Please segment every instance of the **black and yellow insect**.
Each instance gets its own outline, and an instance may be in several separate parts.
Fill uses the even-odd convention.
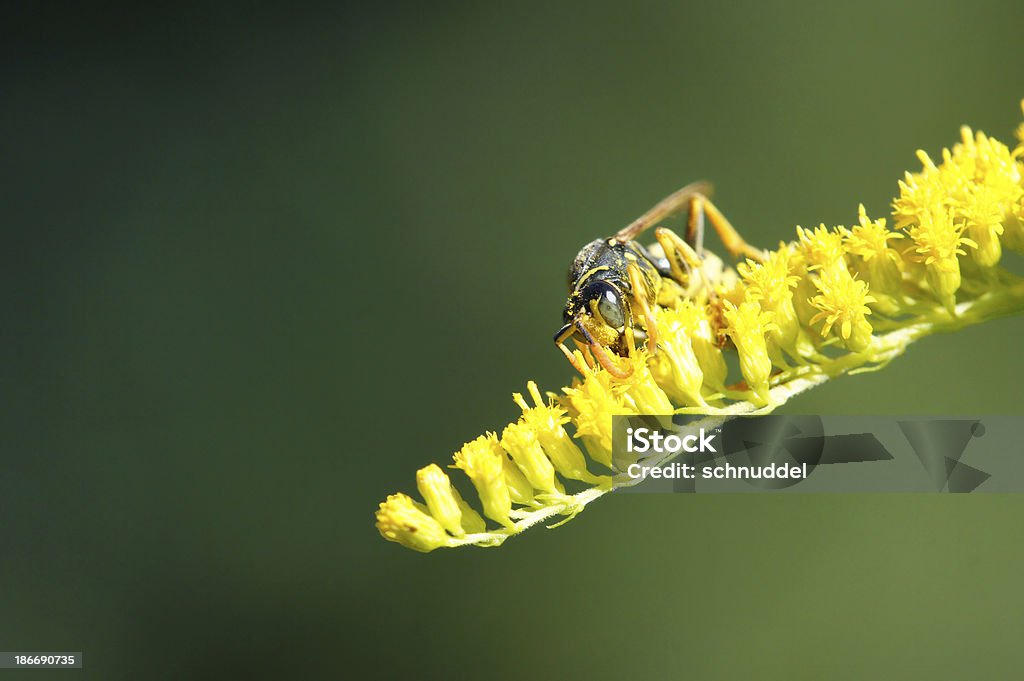
[[[568,274],[569,296],[563,314],[563,325],[554,337],[555,344],[579,371],[585,370],[578,357],[565,346],[565,341],[571,337],[614,377],[627,378],[631,370],[618,368],[608,351],[619,356],[630,356],[641,342],[653,353],[658,347],[653,312],[665,279],[671,279],[690,295],[709,280],[707,274],[695,278],[694,272],[703,272],[708,257],[703,248],[703,228],[706,215],[732,257],[744,256],[757,260],[764,258],[761,251],[748,245],[708,198],[712,188],[707,182],[696,182],[674,192],[613,236],[592,241],[583,247],[574,259]],[[653,225],[681,211],[688,207],[689,218],[685,240],[663,226],[655,230],[656,244],[646,248],[634,240]],[[714,292],[707,287],[707,294],[712,297]]]

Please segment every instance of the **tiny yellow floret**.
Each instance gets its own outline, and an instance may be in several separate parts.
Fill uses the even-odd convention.
[[[436,464],[431,464],[417,471],[417,487],[431,514],[446,530],[456,536],[462,536],[465,532],[462,526],[462,512],[449,478]]]
[[[376,525],[380,533],[384,538],[420,552],[428,552],[447,544],[448,537],[440,523],[436,520],[422,507],[405,494],[397,493],[390,496],[380,504],[376,516],[377,521]]]
[[[501,439],[502,446],[511,456],[513,460],[533,487],[546,493],[560,493],[565,492],[555,478],[555,469],[552,462],[545,454],[538,440],[537,435],[526,423],[520,421],[508,425],[504,430]]]
[[[523,411],[522,421],[525,426],[534,432],[544,452],[551,460],[559,474],[565,477],[593,484],[608,484],[609,479],[593,475],[587,469],[586,459],[583,453],[566,432],[564,425],[570,421],[567,411],[544,401],[535,382],[529,381],[528,390],[535,404],[532,408],[519,393],[513,393],[513,399]]]
[[[834,327],[838,330],[838,336],[842,343],[852,352],[861,352],[867,348],[871,340],[872,328],[865,317],[871,313],[868,303],[874,302],[875,298],[868,294],[868,283],[856,279],[845,269],[837,267],[823,269],[815,280],[819,293],[811,299],[811,304],[821,311],[810,320],[813,325],[822,320],[821,337],[827,337]]]
[[[799,247],[806,263],[807,271],[814,271],[822,267],[838,263],[840,267],[845,267],[845,262],[843,258],[845,251],[841,232],[829,230],[823,223],[812,231],[798,226],[797,230]]]
[[[764,311],[756,302],[746,301],[737,307],[726,300],[725,305],[724,316],[727,323],[726,332],[735,345],[739,356],[740,369],[750,388],[765,404],[770,402],[768,381],[771,374],[772,363],[768,353],[765,336],[770,331],[778,328],[772,321],[772,313]]]
[[[479,496],[486,516],[508,527],[513,525],[510,518],[511,500],[508,486],[505,481],[504,462],[507,457],[494,433],[487,433],[464,445],[462,449],[454,455],[454,467],[461,469],[467,474],[476,489]]]
[[[574,380],[574,385],[563,389],[570,414],[576,426],[577,434],[584,442],[591,457],[608,468],[612,467],[612,415],[636,414],[635,410],[626,406],[625,401],[621,394],[623,390],[613,384],[613,379],[606,371],[591,371],[585,376],[583,381]]]

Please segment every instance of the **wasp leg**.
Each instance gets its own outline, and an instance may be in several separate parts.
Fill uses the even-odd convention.
[[[586,366],[592,370],[597,366],[596,359],[595,361],[588,345],[574,338],[574,343],[577,348],[577,352],[582,356]]]
[[[662,277],[672,277],[671,265],[669,259],[662,254],[659,246],[655,249],[655,245],[645,246],[639,243],[634,243],[636,247],[647,261],[651,263]]]
[[[671,230],[660,226],[655,232],[656,239],[664,252],[669,263],[671,277],[684,287],[688,286],[690,282],[690,272],[694,270],[701,270],[702,260],[699,254],[685,241]]]
[[[633,371],[631,364],[625,371],[621,369],[614,364],[614,362],[603,346],[595,343],[591,345],[591,350],[595,358],[604,369],[615,378],[622,379],[628,378],[632,375]]]
[[[610,374],[614,377],[620,379],[625,379],[631,376],[633,372],[632,365],[629,366],[627,370],[623,370],[616,366],[614,362],[603,345],[594,340],[586,328],[581,325],[578,328],[588,343],[591,351],[594,357],[601,366]]]
[[[617,367],[602,345],[596,342],[584,327],[567,324],[554,340],[556,345],[570,363],[581,375],[585,376],[589,373],[590,369],[581,358],[583,357],[582,353],[572,353],[565,345],[564,341],[572,335],[578,329],[584,337],[595,361],[615,378],[624,379],[632,375],[632,366],[625,371]]]
[[[704,261],[691,246],[673,231],[663,227],[657,229],[655,233],[658,242],[666,253],[672,266],[672,278],[685,289],[691,290],[693,283],[689,274],[692,270],[699,273],[700,285],[710,299],[715,299],[717,295],[712,282],[704,267]],[[687,267],[686,273],[680,266],[680,262]]]
[[[556,346],[562,352],[573,367],[581,374],[585,376],[587,373],[587,367],[581,360],[577,353],[570,352],[565,345],[565,340],[572,336],[576,329],[574,325],[571,323],[565,325],[555,337],[554,342]]]
[[[763,262],[766,258],[764,251],[749,245],[713,203],[705,195],[697,194],[690,198],[690,206],[687,236],[687,242],[694,247],[698,255],[703,255],[704,216],[706,215],[727,250],[737,260],[741,255],[757,262]]]
[[[748,244],[708,197],[712,191],[712,187],[709,183],[700,181],[692,183],[678,190],[661,201],[648,211],[621,230],[612,238],[620,243],[631,241],[655,224],[678,213],[686,206],[689,210],[689,219],[687,235],[687,241],[700,255],[703,251],[703,224],[705,213],[727,249],[735,259],[742,255],[761,263],[765,258],[764,252]]]
[[[650,354],[656,352],[658,340],[654,317],[646,296],[641,293],[646,290],[639,268],[635,263],[631,263],[627,269],[629,279],[633,293],[634,302],[638,305],[644,317],[647,336],[647,347]],[[630,351],[635,350],[632,329],[627,327],[627,341],[630,345]]]
[[[648,211],[621,230],[612,238],[620,243],[624,243],[634,239],[650,227],[679,212],[684,208],[690,205],[691,200],[697,196],[708,196],[712,191],[712,186],[708,182],[699,181],[687,185],[673,193],[661,201]]]
[[[579,357],[575,354],[570,352],[563,342],[555,344],[564,355],[570,363],[581,375],[586,376],[588,372],[588,367],[580,361]]]
[[[688,216],[686,238],[686,243],[692,247],[696,253],[698,257],[703,258],[704,220],[705,214],[703,208],[705,204],[706,198],[701,196],[694,196],[690,201]]]

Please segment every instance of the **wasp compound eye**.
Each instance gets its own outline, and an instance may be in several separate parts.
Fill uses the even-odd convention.
[[[587,308],[591,310],[595,309],[605,323],[609,326],[615,328],[622,328],[625,323],[625,313],[622,300],[619,293],[613,285],[603,281],[595,281],[588,285],[583,292],[583,298],[586,302]]]

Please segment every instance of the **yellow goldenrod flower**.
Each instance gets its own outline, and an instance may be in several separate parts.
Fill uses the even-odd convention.
[[[462,469],[470,479],[478,493],[486,516],[509,528],[513,524],[510,518],[511,502],[509,488],[506,482],[504,460],[507,458],[494,433],[488,433],[464,445],[462,449],[454,455],[454,467]]]
[[[793,273],[792,254],[789,248],[780,245],[780,250],[769,252],[764,262],[758,263],[749,260],[739,265],[738,269],[743,281],[745,292],[748,299],[759,303],[763,310],[770,312],[775,326],[768,334],[773,346],[785,351],[793,357],[804,357],[813,352],[813,347],[806,338],[800,326],[798,317],[793,301],[795,287],[800,283],[800,277]],[[785,366],[784,358],[773,356],[773,363]]]
[[[1001,239],[1002,245],[1019,253],[1024,253],[1024,196],[1022,196],[1012,208],[1011,213],[1006,216],[1006,220],[1003,224],[1004,229],[1004,233]]]
[[[505,455],[502,458],[504,481],[509,491],[510,500],[514,503],[519,504],[532,504],[534,500],[534,489],[523,473],[512,460],[509,456]]]
[[[858,209],[858,224],[843,234],[853,271],[867,283],[875,299],[875,307],[885,314],[894,315],[899,313],[902,293],[903,261],[899,252],[888,243],[904,238],[904,234],[886,229],[886,219],[872,220],[868,218],[865,207],[862,203]]]
[[[1001,260],[1002,251],[999,237],[1004,233],[1003,221],[1008,211],[1008,207],[994,189],[980,186],[975,192],[970,203],[961,209],[965,219],[966,231],[976,248],[971,253],[975,261],[982,267],[992,267]]]
[[[1004,212],[1021,194],[1021,171],[1014,156],[1007,146],[981,132],[974,133],[965,125],[961,130],[961,143],[954,146],[952,152],[944,152],[944,161],[940,170],[952,179],[945,181],[955,203],[969,203],[970,197],[957,194],[963,192],[969,195],[975,187],[984,187],[991,190],[994,198],[1004,205]]]
[[[842,374],[880,368],[924,336],[1024,310],[1024,282],[1001,262],[1006,248],[1024,253],[1024,124],[1014,151],[984,134],[963,127],[959,142],[942,152],[938,164],[924,151],[917,152],[922,168],[899,181],[899,196],[892,202],[891,230],[885,218],[870,219],[862,204],[853,227],[797,229],[795,240],[738,265],[735,271],[707,252],[683,280],[663,277],[656,301],[637,301],[630,325],[613,327],[587,315],[579,323],[601,348],[586,344],[570,356],[582,375],[546,401],[534,381],[527,384],[528,397],[512,394],[523,414],[497,437],[492,431],[464,445],[454,456],[454,468],[464,471],[475,489],[484,515],[500,526],[491,528],[436,464],[420,468],[415,480],[425,505],[403,494],[390,495],[377,512],[377,526],[383,537],[419,551],[470,544],[492,547],[533,525],[558,516],[573,518],[584,506],[620,484],[624,458],[613,457],[613,416],[667,416],[678,413],[699,414],[713,421],[740,414],[765,413],[799,393]],[[724,354],[735,349],[740,370],[730,369]]]
[[[955,301],[955,295],[961,284],[961,272],[957,255],[967,255],[962,246],[977,247],[973,241],[962,236],[963,226],[958,226],[953,223],[949,211],[939,206],[934,206],[917,215],[917,223],[906,228],[914,243],[912,247],[905,252],[910,258],[926,266],[927,281],[936,296],[948,309],[952,309]]]
[[[764,311],[756,302],[746,301],[737,307],[726,301],[724,315],[727,325],[725,331],[736,346],[739,357],[741,371],[750,389],[766,404],[770,403],[768,383],[772,367],[767,348],[765,338],[767,333],[778,328],[772,321],[772,313]]]
[[[582,382],[576,381],[573,387],[563,389],[570,415],[576,425],[577,435],[582,438],[591,457],[596,461],[607,467],[612,466],[612,425],[610,416],[633,414],[638,412],[626,406],[621,387],[613,385],[613,378],[605,371],[592,371],[585,376]]]
[[[659,315],[659,322],[663,319],[668,328],[662,329],[659,325],[659,335],[663,338],[681,333],[687,336],[703,373],[704,385],[713,392],[718,392],[724,389],[727,378],[728,368],[715,331],[715,322],[711,317],[708,307],[703,304],[699,305],[690,300],[684,300],[666,312],[674,312],[676,317]],[[680,325],[674,329],[671,325],[674,319]]]
[[[586,458],[578,446],[570,438],[564,427],[570,420],[566,410],[544,402],[536,383],[531,380],[528,384],[528,390],[536,405],[531,408],[520,393],[513,393],[513,399],[523,411],[522,422],[528,430],[534,433],[545,454],[551,461],[559,474],[567,478],[593,484],[607,484],[611,480],[606,476],[595,476],[587,470]]]
[[[808,271],[813,271],[822,267],[834,264],[845,268],[845,250],[841,233],[829,230],[823,223],[812,231],[798,226],[797,231],[800,247]]]
[[[622,384],[625,388],[623,395],[625,404],[635,413],[646,414],[670,414],[675,410],[671,401],[656,381],[648,365],[649,354],[645,351],[638,351],[630,360],[632,367],[631,374],[626,378],[622,379]]]
[[[546,456],[534,430],[527,423],[518,422],[507,425],[502,435],[501,445],[511,456],[513,460],[533,487],[545,493],[560,494],[565,491],[555,477],[555,469],[551,460]]]
[[[834,327],[838,330],[838,336],[843,344],[853,352],[862,352],[869,346],[873,329],[864,317],[872,313],[867,304],[875,301],[874,297],[868,294],[868,283],[855,279],[846,269],[832,266],[821,270],[815,281],[819,293],[811,299],[811,304],[821,310],[811,321],[811,325],[823,320],[821,331],[822,337],[827,337]]]
[[[695,339],[689,332],[697,326],[697,319],[693,309],[666,309],[659,314],[657,331],[660,340],[658,351],[652,359],[650,365],[651,372],[657,383],[664,386],[668,397],[685,406],[706,406],[702,391],[704,384],[704,370],[694,348]],[[690,308],[695,307],[688,301],[684,303]]]
[[[446,530],[456,536],[462,536],[465,532],[462,525],[462,509],[457,500],[449,478],[436,464],[432,464],[417,471],[417,487],[431,514]]]
[[[887,229],[885,219],[872,220],[868,218],[864,204],[859,204],[858,213],[859,224],[851,229],[843,233],[848,254],[857,255],[866,262],[878,261],[885,263],[899,264],[898,252],[889,245],[889,241],[904,238],[901,233],[891,231]],[[898,269],[889,277],[895,279],[891,284],[898,287]]]
[[[390,496],[380,504],[377,514],[377,527],[383,537],[417,551],[428,552],[447,544],[448,537],[440,523],[432,517],[426,509],[404,494],[399,493]]]
[[[937,168],[928,155],[921,149],[916,154],[924,167],[920,173],[906,173],[904,180],[899,181],[900,196],[893,203],[893,216],[897,230],[917,222],[921,214],[943,204],[948,198]]]
[[[749,260],[738,265],[738,271],[742,278],[746,293],[748,299],[760,302],[765,309],[773,310],[783,303],[792,300],[793,291],[800,278],[790,272],[788,248],[768,253],[765,261],[760,263]]]

